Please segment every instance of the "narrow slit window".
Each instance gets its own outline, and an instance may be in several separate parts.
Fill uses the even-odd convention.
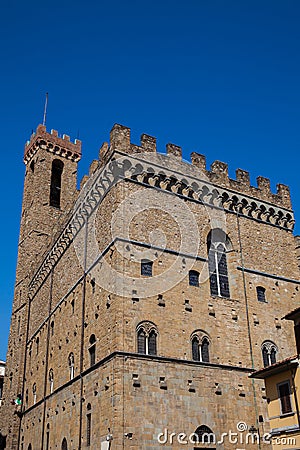
[[[53,392],[54,386],[54,376],[53,371],[54,370],[50,369],[49,374],[49,382],[50,394],[54,393]]]
[[[70,353],[68,360],[69,368],[70,380],[72,380],[73,379],[75,375],[74,358],[74,354],[72,353]]]
[[[66,438],[64,438],[62,442],[62,444],[61,449],[64,450],[68,450],[68,447]]]
[[[52,163],[51,179],[50,190],[50,206],[57,207],[55,208],[60,208],[61,198],[61,182],[63,170],[64,165],[62,161],[56,159]]]
[[[96,360],[96,338],[94,334],[92,334],[89,341],[90,346],[89,348],[90,362],[90,366],[92,366],[95,364]]]
[[[37,399],[37,394],[36,383],[34,383],[33,386],[32,390],[33,394],[33,403],[35,406]]]
[[[86,435],[87,441],[87,446],[89,447],[91,444],[91,413],[90,413],[88,414],[87,415],[87,430],[86,428],[87,437]]]

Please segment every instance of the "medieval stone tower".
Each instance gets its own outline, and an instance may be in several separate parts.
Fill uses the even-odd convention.
[[[19,450],[80,449],[215,449],[240,448],[220,436],[231,431],[246,435],[246,430],[237,428],[240,422],[260,436],[269,431],[266,409],[266,397],[261,381],[249,379],[250,371],[288,357],[295,338],[292,325],[280,319],[299,304],[299,271],[297,253],[299,242],[292,234],[294,221],[288,186],[278,185],[276,194],[271,192],[269,179],[258,177],[258,187],[250,186],[249,174],[238,168],[235,180],[229,178],[226,164],[216,160],[207,171],[204,156],[192,152],[190,164],[181,160],[181,147],[168,143],[166,154],[156,153],[156,139],[143,133],[140,146],[130,143],[130,128],[115,124],[111,131],[110,143],[101,145],[99,159],[91,164],[89,176],[83,178],[79,192],[76,188],[77,164],[81,156],[81,142],[71,143],[68,136],[59,137],[56,131],[47,132],[41,124],[25,147],[24,160],[26,167],[15,292],[9,342],[3,404],[0,411],[0,433],[6,436],[6,448]],[[22,393],[23,404],[20,412],[9,402]],[[269,444],[249,442],[249,448],[269,448]],[[208,445],[201,442],[204,433],[210,433]]]

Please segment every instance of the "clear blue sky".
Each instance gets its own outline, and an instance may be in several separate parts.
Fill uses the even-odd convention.
[[[0,79],[2,220],[1,225],[2,248],[0,338],[0,358],[5,358],[14,282],[24,169],[22,159],[24,143],[42,119],[45,92],[49,92],[47,127],[83,140],[83,159],[79,166],[80,177],[87,172],[90,161],[97,157],[100,144],[108,138],[110,128],[117,122],[132,128],[132,141],[137,143],[142,132],[157,136],[159,149],[163,152],[168,141],[182,146],[187,160],[191,151],[198,151],[207,155],[208,164],[217,159],[228,163],[231,177],[237,167],[250,171],[252,185],[258,175],[269,177],[274,191],[278,182],[290,185],[296,217],[299,221],[295,231],[300,234],[299,157],[300,139],[300,2],[296,0],[245,0],[125,1],[31,0],[27,2],[16,0],[1,4],[0,27],[1,68]]]

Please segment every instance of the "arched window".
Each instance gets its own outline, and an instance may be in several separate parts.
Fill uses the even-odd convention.
[[[55,207],[60,208],[61,192],[61,181],[63,169],[64,165],[62,161],[55,159],[52,163],[51,181],[50,190],[50,206],[54,206]]]
[[[72,353],[71,352],[68,358],[69,371],[70,375],[70,380],[72,380],[73,379],[75,375],[74,358],[74,354]]]
[[[216,438],[213,432],[209,427],[205,425],[200,425],[191,436],[191,439],[194,444],[201,444],[199,445],[208,444],[215,444],[216,442]]]
[[[49,372],[49,380],[50,394],[54,393],[53,392],[54,384],[54,378],[53,369],[50,369]]]
[[[148,351],[149,355],[156,355],[157,353],[157,336],[156,331],[152,329],[149,334],[148,339]]]
[[[278,350],[276,346],[273,342],[269,341],[265,341],[262,346],[262,355],[264,367],[266,367],[276,363],[277,356],[277,352]]]
[[[32,450],[32,447],[31,442],[28,446],[28,450]]]
[[[149,260],[145,259],[144,258],[141,262],[141,274],[142,276],[146,276],[151,277],[152,275],[152,270],[153,262]]]
[[[32,388],[33,396],[33,404],[36,404],[37,396],[37,394],[36,383],[34,383]]]
[[[190,286],[194,286],[199,287],[199,272],[198,272],[194,270],[190,270],[189,273],[189,284]]]
[[[266,302],[266,300],[265,291],[266,291],[264,287],[260,286],[257,286],[256,288],[257,296],[257,300],[261,302]]]
[[[192,345],[192,359],[195,361],[205,362],[209,362],[209,341],[208,337],[202,332],[200,331],[195,333],[192,337],[191,341]]]
[[[51,321],[50,327],[51,329],[51,336],[55,335],[54,334],[54,321]]]
[[[229,298],[230,296],[228,276],[227,265],[226,251],[229,241],[226,235],[222,230],[218,229],[213,229],[209,234],[207,239],[208,257],[208,261],[210,281],[210,285],[211,295],[215,296],[219,296]]]
[[[90,366],[93,366],[95,364],[96,358],[96,338],[94,334],[93,333],[90,337],[89,342],[90,346],[89,346],[90,364]]]
[[[209,342],[207,338],[203,338],[201,347],[201,358],[202,362],[209,362]]]
[[[40,353],[39,352],[39,337],[37,337],[36,340],[36,354]]]
[[[156,328],[154,324],[149,322],[144,322],[138,326],[137,331],[137,349],[138,353],[150,355],[157,355],[157,332]]]
[[[146,334],[143,328],[142,328],[138,330],[137,337],[138,349],[138,353],[146,354]]]
[[[68,450],[68,447],[66,438],[63,438],[62,444],[61,446],[61,450]]]
[[[194,361],[200,361],[200,352],[199,343],[199,339],[196,335],[192,340],[192,357]]]

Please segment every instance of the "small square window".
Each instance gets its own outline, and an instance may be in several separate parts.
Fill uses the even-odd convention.
[[[192,286],[199,287],[199,273],[196,271],[192,270],[190,271],[189,272],[189,285]]]
[[[142,276],[146,276],[151,277],[152,275],[152,270],[153,262],[148,260],[142,260],[141,263],[141,274]]]
[[[257,300],[261,302],[266,302],[265,289],[265,288],[261,286],[257,286],[256,288],[257,296]]]

